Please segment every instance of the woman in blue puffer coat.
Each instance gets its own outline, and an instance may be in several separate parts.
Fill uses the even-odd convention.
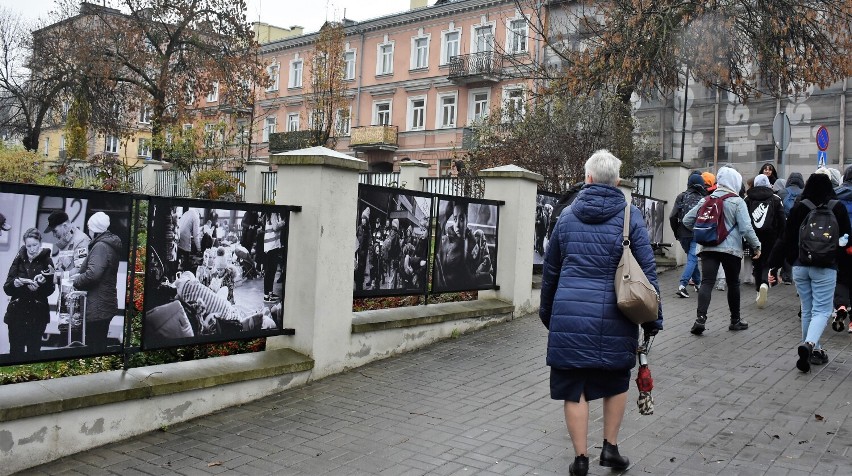
[[[626,203],[624,195],[617,187],[621,161],[606,150],[594,152],[585,165],[585,185],[569,208],[561,214],[553,232],[543,265],[540,318],[548,330],[547,363],[551,368],[551,398],[564,401],[564,415],[576,456],[569,469],[571,475],[584,475],[588,472],[587,443],[588,421],[588,401],[603,398],[604,420],[604,442],[599,464],[618,470],[628,468],[629,460],[619,454],[617,446],[618,432],[625,412],[631,369],[635,366],[638,343],[638,326],[626,318],[617,308],[614,285],[616,270],[622,254],[622,240]],[[639,209],[631,204],[630,233],[631,250],[650,282],[659,292],[655,261],[647,230]],[[643,325],[646,335],[655,335],[662,327],[662,307],[659,320]]]

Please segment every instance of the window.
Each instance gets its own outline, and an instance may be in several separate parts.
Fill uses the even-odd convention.
[[[510,54],[514,54],[527,52],[527,46],[528,26],[525,19],[519,19],[517,20],[510,20],[509,25],[508,34],[509,38],[508,45],[508,50]]]
[[[111,135],[107,135],[105,139],[105,147],[104,151],[107,153],[117,154],[119,147],[119,141],[118,137]]]
[[[207,98],[207,102],[218,102],[219,90],[219,85],[218,80],[217,82],[213,82],[211,86],[211,89],[208,93]]]
[[[336,135],[341,136],[348,136],[350,133],[350,120],[351,114],[349,108],[345,109],[338,109],[336,112],[335,125],[336,123]]]
[[[277,120],[276,117],[266,117],[264,127],[262,135],[262,142],[268,142],[271,134],[275,133],[276,131]]]
[[[45,139],[44,144],[44,149],[43,154],[46,158],[47,157],[49,152],[50,146],[50,139],[49,137]]]
[[[470,96],[470,121],[473,122],[478,121],[486,117],[489,111],[489,91],[485,90],[486,91],[471,91]]]
[[[243,145],[248,143],[248,122],[245,120],[237,120],[235,125],[236,133],[234,138],[234,142],[239,145]]]
[[[439,107],[436,128],[451,128],[456,127],[457,107],[457,92],[449,94],[439,95],[438,99]]]
[[[185,131],[189,131],[193,129],[193,125],[189,123],[185,123],[184,125],[183,123],[183,130]]]
[[[138,156],[146,158],[146,159],[151,157],[151,140],[146,138],[140,138],[138,144]]]
[[[325,111],[321,109],[313,109],[309,115],[309,129],[314,130],[325,130]]]
[[[429,37],[417,37],[412,39],[412,60],[411,69],[422,69],[428,67],[428,57]]]
[[[492,26],[488,25],[489,26],[476,27],[474,30],[474,53],[487,52],[494,51],[493,32]]]
[[[300,60],[298,60],[290,63],[290,71],[289,88],[302,88],[302,80],[303,62]]]
[[[216,133],[214,124],[206,124],[204,132],[204,144],[206,148],[211,148],[215,146],[215,139]]]
[[[513,121],[524,116],[525,110],[525,100],[523,88],[508,88],[504,89],[503,106],[503,117],[504,121]]]
[[[388,44],[382,44],[378,46],[377,71],[377,75],[393,74],[393,55],[394,45],[390,43]]]
[[[374,104],[373,125],[391,125],[391,101],[375,103]]]
[[[459,30],[455,30],[453,31],[448,31],[443,33],[442,44],[442,64],[448,64],[452,57],[459,55],[460,51],[460,38],[461,34]]]
[[[65,151],[66,149],[66,136],[67,135],[63,134],[60,137],[59,151]]]
[[[70,105],[71,104],[64,100],[61,106],[61,119],[64,123],[67,119],[68,113],[70,109]]]
[[[344,53],[344,80],[355,80],[355,65],[356,55],[354,51],[348,51]]]
[[[110,112],[112,116],[115,120],[117,120],[121,119],[121,113],[122,115],[121,106],[119,103],[113,103],[110,108]]]
[[[279,82],[280,76],[279,74],[280,70],[280,66],[277,64],[273,64],[267,67],[267,74],[269,78],[269,83],[266,89],[267,92],[277,91],[279,88]]]
[[[151,109],[147,106],[145,106],[140,109],[139,122],[140,123],[147,124],[151,122]]]
[[[287,117],[287,131],[291,132],[299,130],[299,126],[300,118],[299,113],[289,113]]]
[[[421,97],[409,98],[408,125],[408,130],[423,130],[425,122],[425,110],[426,100],[425,96],[419,96]]]

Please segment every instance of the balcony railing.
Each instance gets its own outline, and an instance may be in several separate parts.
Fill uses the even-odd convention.
[[[460,83],[465,83],[483,81],[495,82],[499,81],[502,70],[502,56],[492,51],[453,56],[450,60],[449,64],[450,68],[448,79]]]
[[[293,131],[278,133],[273,133],[269,134],[269,147],[270,153],[277,153],[306,148],[315,144],[317,131],[308,130],[302,131]]]
[[[398,149],[398,126],[378,125],[376,126],[369,126],[355,127],[351,129],[350,143],[350,147],[356,150],[383,150],[394,151]]]

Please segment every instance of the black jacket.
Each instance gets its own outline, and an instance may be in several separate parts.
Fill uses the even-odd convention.
[[[29,260],[26,252],[26,248],[22,246],[13,261],[3,288],[5,293],[12,298],[3,321],[8,324],[24,321],[29,324],[36,325],[43,325],[50,321],[49,312],[48,298],[55,290],[55,285],[52,276],[48,276],[42,284],[34,291],[30,290],[28,286],[14,287],[14,280],[18,278],[34,279],[38,275],[52,267],[51,253],[50,249],[42,249],[33,260]],[[15,315],[14,309],[25,309],[31,311],[28,315]],[[16,300],[21,302],[20,306],[11,305]]]
[[[108,230],[94,237],[89,246],[89,255],[81,266],[80,273],[75,279],[73,283],[76,289],[88,291],[86,311],[86,321],[94,321],[111,319],[118,313],[117,290],[117,275],[119,263],[122,257],[123,247],[120,238]]]

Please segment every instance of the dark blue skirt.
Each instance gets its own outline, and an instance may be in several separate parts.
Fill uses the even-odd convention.
[[[630,381],[631,369],[562,369],[551,367],[550,387],[552,399],[579,402],[581,395],[585,395],[585,400],[590,401],[623,393],[628,390]]]

